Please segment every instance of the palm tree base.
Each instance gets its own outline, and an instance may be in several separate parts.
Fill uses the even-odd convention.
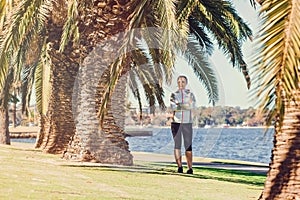
[[[133,157],[128,148],[128,142],[124,139],[121,138],[116,141],[114,132],[114,137],[109,137],[110,134],[104,133],[102,134],[98,134],[95,136],[88,136],[85,134],[76,134],[73,139],[69,147],[63,155],[63,158],[69,160],[85,162],[94,162],[98,163],[109,164],[124,165],[129,166],[133,165]]]

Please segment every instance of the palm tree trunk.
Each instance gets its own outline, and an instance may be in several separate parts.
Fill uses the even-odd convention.
[[[9,128],[8,110],[9,109],[2,107],[4,106],[0,106],[0,144],[5,144],[10,145],[10,139],[9,130],[8,126]]]
[[[59,154],[65,151],[71,138],[75,133],[75,125],[72,112],[72,95],[74,82],[78,71],[79,62],[75,59],[79,57],[72,49],[71,45],[68,45],[63,54],[58,51],[61,38],[62,30],[67,14],[67,5],[66,1],[58,0],[53,9],[51,18],[48,22],[47,26],[48,38],[48,43],[50,43],[52,48],[49,52],[52,64],[50,70],[50,77],[51,89],[49,103],[47,113],[45,116],[41,116],[40,121],[40,129],[35,146],[42,149],[48,153]]]
[[[133,165],[133,158],[130,152],[128,143],[125,139],[124,125],[125,119],[125,106],[126,94],[127,76],[124,76],[119,80],[112,97],[107,107],[107,112],[101,129],[98,128],[101,127],[97,114],[97,109],[104,89],[101,85],[101,80],[106,79],[107,75],[105,72],[105,68],[98,69],[93,62],[89,66],[85,66],[82,73],[78,76],[80,78],[79,83],[77,103],[78,103],[77,108],[78,114],[76,118],[77,123],[76,126],[76,132],[68,149],[64,154],[64,158],[73,160],[88,161],[112,164],[129,165]],[[100,84],[98,84],[99,80],[99,75],[103,74],[100,80]],[[99,67],[99,62],[97,62],[97,63]]]
[[[16,111],[17,107],[16,109],[16,104],[14,101],[12,104],[12,119],[13,117],[12,122],[12,126],[15,127],[17,126],[16,121]]]
[[[300,99],[300,93],[298,93],[298,99],[294,102],[286,102],[285,105],[286,106],[282,129],[280,130],[275,126],[274,146],[272,152],[271,161],[265,184],[264,189],[259,199],[268,200],[286,200],[299,199],[300,189],[300,121],[300,111],[299,107]]]
[[[73,119],[72,108],[72,97],[74,81],[78,71],[78,66],[72,61],[68,58],[62,55],[62,53],[59,57],[57,53],[52,56],[52,61],[53,65],[51,68],[51,79],[52,87],[47,115],[47,116],[41,118],[42,126],[39,134],[38,139],[36,146],[42,148],[45,152],[50,153],[56,154],[63,153],[66,149],[69,142],[75,133],[75,124]]]
[[[65,159],[78,158],[88,160],[93,160],[94,158],[98,161],[109,163],[116,163],[128,165],[132,164],[132,157],[128,149],[128,144],[122,127],[120,127],[121,122],[117,122],[113,113],[109,111],[104,121],[105,125],[102,131],[99,128],[99,119],[97,118],[95,110],[96,106],[95,99],[96,87],[87,88],[83,88],[82,91],[87,92],[79,95],[78,99],[74,99],[80,103],[75,108],[80,112],[72,111],[72,95],[75,78],[78,68],[77,64],[89,55],[90,57],[84,61],[88,61],[94,57],[89,54],[98,44],[108,44],[109,48],[115,51],[122,45],[122,38],[112,37],[116,34],[124,32],[128,26],[130,15],[134,7],[129,7],[135,2],[131,0],[126,0],[119,4],[114,1],[110,1],[88,4],[86,0],[85,8],[81,11],[80,16],[79,28],[80,32],[80,43],[77,47],[77,51],[68,49],[65,50],[64,55],[60,54],[56,51],[51,52],[53,66],[51,78],[52,82],[52,93],[50,99],[50,103],[47,115],[47,120],[49,120],[48,129],[44,135],[41,147],[50,153],[57,153],[65,152]],[[63,22],[57,28],[53,23],[47,28],[50,33],[49,40],[54,48],[58,49]],[[94,81],[98,83],[102,73],[92,68],[91,72],[88,71],[83,78],[89,78],[80,84],[83,87]],[[115,58],[112,51],[105,54],[107,55],[101,55],[93,66],[103,66],[105,70],[110,63]],[[111,43],[105,40],[109,38],[117,39]],[[75,127],[73,116],[75,115],[78,122]],[[65,149],[69,142],[71,137],[72,139],[66,153]],[[119,105],[125,106],[125,102],[118,102]],[[93,159],[85,158],[92,154]],[[119,93],[125,95],[124,90]],[[124,112],[120,108],[120,113],[124,114]],[[57,16],[64,15],[58,12]],[[111,106],[117,103],[111,102]],[[65,18],[57,18],[59,20]],[[91,96],[83,96],[91,94]],[[98,10],[100,12],[93,12]]]
[[[47,116],[41,114],[39,118],[39,127],[40,127],[38,132],[36,141],[35,146],[35,148],[41,148],[41,147],[43,143],[43,141],[47,132],[49,132],[49,121],[47,117]]]

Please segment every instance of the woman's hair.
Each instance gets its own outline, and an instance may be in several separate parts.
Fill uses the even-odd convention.
[[[188,80],[186,76],[184,75],[179,75],[177,79],[178,82],[179,78],[183,78],[187,81],[185,82],[188,83]]]

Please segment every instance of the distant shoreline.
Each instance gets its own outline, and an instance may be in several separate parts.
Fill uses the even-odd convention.
[[[239,129],[256,129],[254,128],[261,129],[267,129],[267,128],[267,126],[225,126],[227,127],[219,126],[212,126],[208,127],[194,127],[192,128],[203,129],[226,129],[230,128]],[[129,125],[131,126],[125,126],[125,129],[146,129],[159,128],[163,129],[170,128],[170,126],[141,126],[139,125],[135,126]],[[268,129],[272,129],[275,127],[271,126]]]

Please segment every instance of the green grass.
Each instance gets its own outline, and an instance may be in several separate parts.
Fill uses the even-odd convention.
[[[254,173],[249,172],[240,170],[220,169],[216,169],[209,167],[199,167],[195,166],[193,167],[194,173],[193,177],[195,178],[208,179],[218,180],[222,181],[238,183],[243,183],[249,185],[259,186],[263,187],[266,176],[266,175]],[[160,166],[162,171],[173,171],[177,167],[173,164],[153,163],[152,165],[157,167]]]
[[[59,155],[55,155],[45,154],[37,150],[33,150],[31,146],[16,144],[10,146],[0,145],[0,159],[1,163],[0,178],[0,199],[10,199],[14,200],[31,199],[41,199],[45,200],[68,199],[74,200],[85,199],[135,199],[139,200],[156,199],[177,199],[230,200],[240,200],[257,199],[260,194],[263,187],[264,176],[238,171],[194,167],[194,175],[179,174],[175,173],[175,165],[167,163],[152,163],[140,161],[136,161],[134,166],[128,167],[90,163],[72,162],[61,159]]]

